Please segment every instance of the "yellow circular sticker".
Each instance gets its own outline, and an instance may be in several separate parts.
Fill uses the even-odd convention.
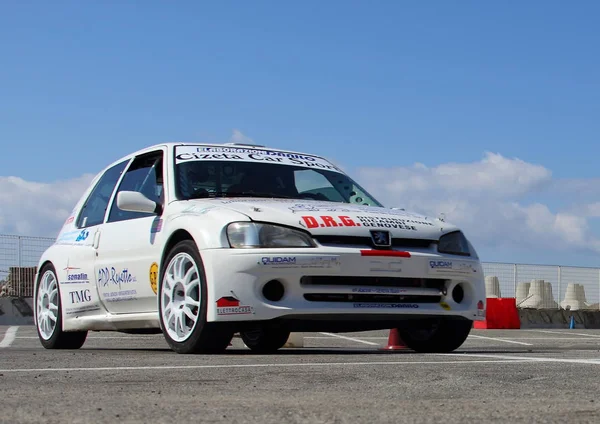
[[[152,263],[149,273],[151,287],[154,293],[157,294],[157,290],[158,270],[158,264],[156,263]]]

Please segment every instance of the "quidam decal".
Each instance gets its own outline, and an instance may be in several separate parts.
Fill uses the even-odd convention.
[[[339,269],[341,266],[341,262],[339,256],[335,255],[307,256],[297,255],[299,256],[263,256],[257,263],[258,265],[271,267],[279,269],[285,268],[300,269]]]
[[[91,239],[89,236],[89,230],[85,229],[79,230],[69,231],[61,234],[57,237],[56,244],[74,245],[83,244],[87,245],[91,244]]]
[[[448,260],[430,260],[427,265],[428,273],[433,274],[446,274],[467,275],[471,275],[477,272],[475,265],[471,262],[466,261]]]

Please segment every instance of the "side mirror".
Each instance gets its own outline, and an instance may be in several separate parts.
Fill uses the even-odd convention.
[[[149,199],[143,193],[132,191],[120,191],[117,196],[117,204],[118,208],[124,211],[148,213],[161,214],[161,205]]]

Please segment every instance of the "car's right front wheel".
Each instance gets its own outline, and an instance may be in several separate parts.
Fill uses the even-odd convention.
[[[465,319],[453,319],[441,318],[434,321],[427,321],[414,328],[398,328],[398,334],[407,347],[419,353],[449,353],[459,348],[466,340],[472,328],[473,321]]]
[[[233,332],[230,328],[206,321],[207,305],[207,289],[203,263],[194,241],[185,240],[178,243],[168,254],[165,261],[165,266],[161,273],[158,290],[160,298],[158,307],[160,323],[164,336],[171,349],[178,353],[186,354],[195,353],[221,353],[225,351],[233,337]]]
[[[240,336],[245,345],[254,352],[264,354],[274,353],[285,345],[290,335],[290,331],[284,328],[268,327],[262,327],[256,329],[241,331]]]

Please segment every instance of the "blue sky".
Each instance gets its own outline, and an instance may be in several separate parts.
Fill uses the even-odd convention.
[[[0,74],[0,139],[3,155],[0,176],[51,184],[93,173],[120,156],[150,144],[174,140],[228,142],[235,128],[259,144],[323,154],[361,176],[360,168],[400,168],[412,173],[416,162],[432,169],[449,164],[480,164],[489,152],[503,156],[496,170],[522,162],[548,170],[551,175],[508,196],[494,196],[495,186],[488,184],[476,199],[465,191],[451,195],[431,191],[380,192],[387,203],[417,205],[425,203],[425,196],[445,196],[456,202],[465,193],[472,205],[519,204],[523,209],[538,201],[554,213],[580,214],[581,209],[600,201],[597,167],[600,99],[599,3],[591,1],[459,2],[360,1],[248,2],[126,2],[32,1],[4,3],[0,17],[1,60]],[[456,220],[465,223],[484,259],[599,266],[600,245],[589,248],[600,236],[596,212],[583,216],[585,238],[568,238],[560,228],[548,235],[543,249],[534,249],[518,240],[502,240],[502,232],[480,237],[481,226],[495,223],[469,219],[468,208]],[[507,218],[499,215],[496,225],[516,224],[535,228],[535,215]],[[4,224],[0,231],[44,233],[42,228]],[[523,180],[517,165],[510,183],[518,186]],[[48,221],[49,233],[56,232],[57,216]],[[380,180],[368,180],[372,187],[380,187]],[[543,230],[533,228],[530,240]]]

